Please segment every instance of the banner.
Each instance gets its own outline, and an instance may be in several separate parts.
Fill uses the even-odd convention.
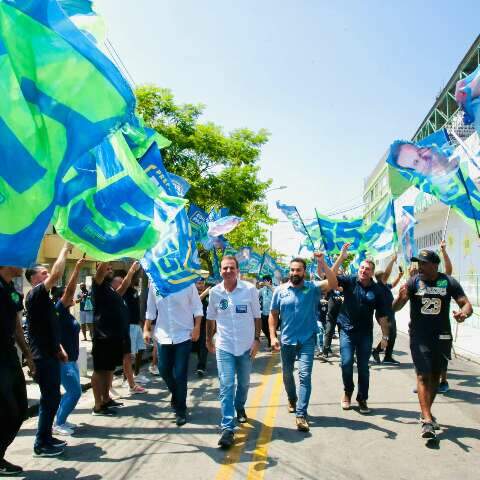
[[[340,253],[342,246],[346,243],[351,243],[350,251],[357,251],[362,240],[362,234],[363,218],[361,217],[349,219],[333,219],[322,215],[318,215],[319,236],[320,236],[325,249],[328,255],[332,255]]]
[[[452,145],[446,130],[441,130],[417,143],[406,141],[397,141],[392,144],[386,161],[398,170],[412,184],[421,190],[434,196],[443,203],[453,208],[465,221],[478,230],[478,221],[480,213],[480,145],[478,133],[472,134],[465,142],[458,146]]]
[[[277,208],[281,210],[284,214],[290,221],[295,231],[307,237],[311,245],[311,247],[314,251],[316,248],[314,242],[307,228],[296,207],[282,204],[278,201],[276,203]]]
[[[18,1],[0,2],[0,87],[3,95],[0,104],[0,149],[2,160],[0,175],[0,264],[26,266],[35,261],[40,243],[53,214],[57,201],[58,187],[69,175],[74,164],[90,150],[100,144],[106,137],[132,118],[135,104],[133,92],[118,70],[87,36],[83,35],[54,0]]]
[[[402,207],[400,219],[401,242],[402,248],[402,254],[405,266],[410,264],[410,259],[417,254],[414,233],[416,221],[414,217],[414,205],[407,205]]]
[[[480,66],[478,66],[475,71],[463,79],[456,83],[455,99],[460,107],[464,112],[464,116],[463,120],[466,125],[473,124],[477,132],[480,133],[480,117],[479,113],[480,101]]]

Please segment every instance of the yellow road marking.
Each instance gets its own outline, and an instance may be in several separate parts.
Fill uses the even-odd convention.
[[[268,465],[268,445],[271,440],[282,389],[282,375],[279,371],[275,376],[275,382],[273,387],[264,421],[253,455],[252,463],[250,464],[247,476],[247,480],[262,480],[266,469]]]
[[[231,449],[226,453],[222,464],[216,477],[217,480],[228,480],[232,478],[235,473],[235,468],[246,444],[249,434],[253,431],[254,427],[248,424],[241,424],[239,431],[235,435],[235,442]],[[250,419],[254,420],[256,416],[258,408],[260,404],[270,380],[273,367],[277,360],[277,356],[272,355],[269,360],[261,376],[261,381],[259,386],[255,389],[255,393],[250,402],[252,406],[246,408],[247,414]]]

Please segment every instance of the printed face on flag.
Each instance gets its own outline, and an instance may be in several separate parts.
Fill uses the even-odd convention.
[[[392,151],[392,159],[399,167],[415,171],[420,174],[426,177],[436,177],[449,174],[458,169],[458,161],[455,159],[450,159],[438,148],[434,146],[430,147],[426,147],[418,146],[414,144],[406,142],[404,143],[398,142],[396,149]]]

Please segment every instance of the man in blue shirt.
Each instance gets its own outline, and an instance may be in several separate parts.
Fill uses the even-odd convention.
[[[369,385],[369,359],[371,354],[373,341],[373,318],[374,310],[382,331],[381,347],[385,349],[389,339],[388,335],[389,331],[387,312],[385,305],[384,294],[380,288],[373,280],[375,265],[372,260],[364,260],[360,266],[357,275],[341,275],[337,277],[339,287],[343,287],[344,300],[338,318],[338,323],[340,327],[340,345],[342,376],[344,387],[344,393],[341,404],[343,410],[351,409],[351,399],[354,389],[353,372],[354,354],[356,359],[358,374],[358,386],[357,399],[360,413],[365,414],[371,413],[367,405]],[[339,267],[346,258],[349,245],[347,242],[343,247],[332,269],[336,273]]]
[[[336,277],[326,264],[323,253],[314,253],[318,263],[318,271],[320,275],[324,272],[327,280],[317,283],[305,280],[306,272],[306,261],[300,258],[293,259],[290,263],[289,281],[276,289],[273,295],[269,320],[270,333],[272,349],[281,352],[284,385],[288,398],[290,414],[296,412],[296,421],[297,429],[301,431],[308,431],[307,411],[311,390],[311,375],[316,341],[318,306],[322,293],[337,287]],[[299,361],[299,390],[297,395],[293,374],[294,364],[297,357]],[[277,333],[277,327],[281,315],[281,348]]]

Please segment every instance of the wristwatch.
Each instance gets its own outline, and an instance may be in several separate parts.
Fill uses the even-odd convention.
[[[382,339],[386,341],[390,340],[389,339],[389,337],[387,336],[382,336]]]

